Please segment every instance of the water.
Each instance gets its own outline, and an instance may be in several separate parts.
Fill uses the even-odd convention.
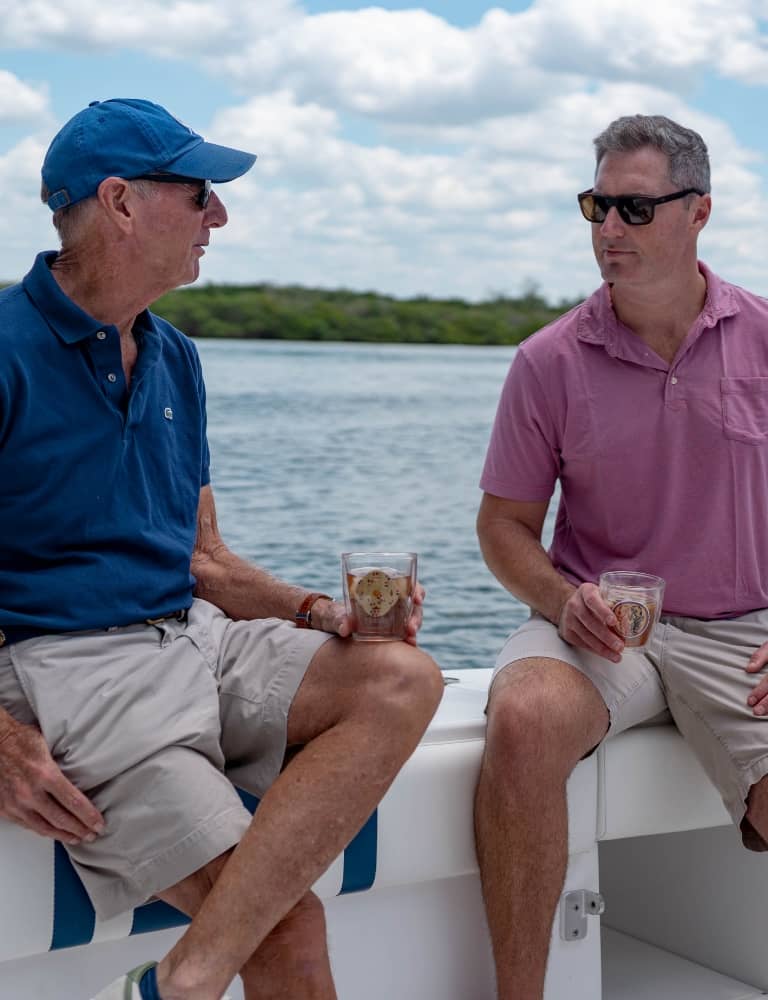
[[[501,587],[483,563],[476,538],[475,519],[481,494],[477,485],[500,389],[514,349],[441,346],[330,344],[242,341],[197,341],[207,383],[213,482],[221,534],[233,550],[285,580],[337,596],[341,594],[340,552],[353,549],[414,550],[419,554],[419,578],[428,591],[420,642],[444,669],[491,666],[508,631],[526,617],[528,611]]]

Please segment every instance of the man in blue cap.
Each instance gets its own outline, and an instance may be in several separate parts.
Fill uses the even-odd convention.
[[[99,999],[217,1000],[239,971],[247,996],[334,997],[321,905],[309,889],[367,819],[430,721],[443,687],[434,661],[416,647],[422,589],[406,643],[352,644],[343,607],[330,598],[277,580],[231,553],[219,535],[209,474],[204,385],[193,342],[147,309],[166,290],[195,280],[212,231],[227,223],[226,211],[212,184],[234,180],[253,166],[254,155],[209,143],[152,102],[122,99],[93,103],[65,125],[52,142],[42,168],[42,192],[61,240],[61,251],[40,254],[22,283],[0,292],[0,507],[4,528],[0,545],[0,815],[64,843],[100,917],[106,919],[156,896],[194,917],[171,953],[123,976],[99,994]],[[242,806],[235,783],[262,799],[254,817]],[[304,748],[283,767],[288,747]]]

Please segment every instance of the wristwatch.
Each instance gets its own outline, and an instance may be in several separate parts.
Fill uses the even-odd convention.
[[[325,598],[332,602],[333,598],[326,594],[317,592],[313,592],[306,595],[294,616],[297,628],[312,628],[312,607],[318,599]]]

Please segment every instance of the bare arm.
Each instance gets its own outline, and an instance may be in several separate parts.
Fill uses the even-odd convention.
[[[624,643],[611,629],[618,626],[611,610],[603,601],[595,584],[586,582],[577,588],[555,569],[541,543],[542,530],[548,502],[524,502],[505,499],[485,493],[481,504],[477,521],[477,529],[482,553],[489,568],[506,589],[556,625],[561,636],[570,643],[618,662]]]
[[[195,594],[219,607],[232,619],[276,617],[292,621],[296,612],[307,593],[307,589],[284,582],[238,556],[227,547],[219,533],[212,489],[208,485],[201,490],[198,512],[197,536],[190,569],[196,579]],[[345,637],[351,633],[351,624],[341,603],[320,598],[312,607],[312,626]],[[409,626],[408,641],[414,644],[417,631],[421,624],[424,589],[419,586],[414,597],[415,608]]]
[[[576,588],[555,570],[541,542],[542,529],[548,506],[547,502],[521,502],[504,499],[486,493],[483,497],[477,519],[478,536],[482,553],[489,568],[506,589],[554,623],[558,623],[563,606]]]
[[[279,580],[260,568],[239,557],[228,548],[221,537],[218,528],[212,487],[206,486],[201,490],[198,511],[197,535],[191,565],[192,572],[196,579],[196,595],[218,606],[232,619],[276,617],[291,620],[307,592],[305,588],[291,585]],[[318,612],[324,602],[318,601],[313,613]]]

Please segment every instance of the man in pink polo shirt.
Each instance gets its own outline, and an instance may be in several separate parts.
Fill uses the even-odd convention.
[[[765,851],[768,830],[768,705],[768,504],[768,302],[720,279],[697,259],[697,239],[711,212],[708,149],[698,134],[663,117],[638,115],[615,120],[595,141],[597,166],[593,189],[578,196],[604,283],[589,299],[526,341],[516,353],[501,396],[483,474],[478,532],[486,563],[504,586],[532,609],[531,619],[508,639],[498,659],[488,707],[487,746],[475,803],[477,844],[501,1000],[541,998],[553,915],[562,887],[567,856],[566,779],[578,761],[606,737],[668,710],[717,786],[748,848]],[[595,581],[606,569],[635,569],[657,574],[667,580],[662,622],[645,651],[625,651],[612,611],[601,598]],[[540,541],[547,506],[559,481],[561,496],[552,546],[546,552]]]

